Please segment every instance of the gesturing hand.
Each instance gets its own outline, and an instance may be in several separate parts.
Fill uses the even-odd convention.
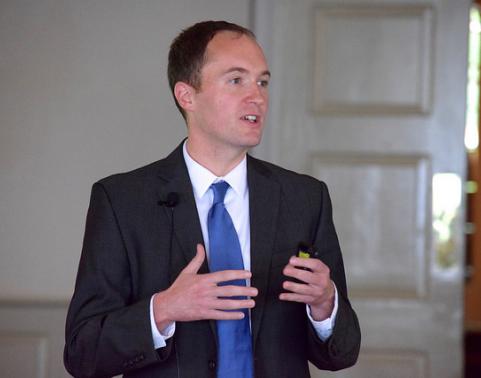
[[[182,271],[170,287],[164,291],[155,294],[153,302],[154,319],[159,330],[163,329],[169,324],[176,321],[191,321],[207,319],[224,320],[232,320],[241,319],[245,316],[242,311],[223,311],[227,310],[237,310],[255,307],[254,299],[221,299],[221,297],[231,297],[235,296],[256,297],[258,290],[252,287],[230,285],[218,286],[223,282],[239,279],[247,279],[251,277],[251,272],[243,270],[229,270],[203,274],[197,274],[205,259],[205,248],[198,243],[196,255]]]
[[[279,299],[287,301],[291,301],[304,303],[309,305],[311,310],[311,315],[314,320],[320,321],[330,317],[334,307],[334,300],[335,292],[334,285],[330,278],[330,272],[328,266],[318,259],[314,258],[301,258],[292,256],[283,271],[284,275],[297,279],[302,282],[300,283],[289,281],[284,281],[283,288],[291,292],[288,293],[281,293]]]

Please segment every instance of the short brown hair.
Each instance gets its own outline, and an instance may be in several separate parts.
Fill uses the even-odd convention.
[[[238,25],[224,21],[206,21],[197,23],[181,32],[173,41],[170,47],[168,62],[168,78],[170,87],[177,107],[185,119],[185,113],[175,97],[174,91],[174,87],[177,82],[182,81],[190,85],[196,89],[200,89],[201,83],[201,79],[200,74],[206,58],[205,54],[208,43],[212,40],[217,33],[224,31],[230,31],[248,36],[255,40],[255,36],[253,32],[248,29]]]

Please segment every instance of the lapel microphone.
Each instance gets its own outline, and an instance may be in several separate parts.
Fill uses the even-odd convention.
[[[172,209],[179,203],[179,197],[178,193],[174,192],[169,192],[165,200],[162,200],[158,201],[158,205],[161,206],[165,206]]]

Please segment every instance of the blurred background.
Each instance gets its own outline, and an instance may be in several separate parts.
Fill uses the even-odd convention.
[[[481,197],[478,192],[481,169],[478,150],[480,42],[481,20],[476,0],[215,0],[0,0],[0,377],[68,377],[62,362],[65,315],[74,285],[91,185],[109,174],[130,170],[166,156],[186,135],[185,126],[173,103],[166,78],[167,55],[171,40],[184,28],[199,20],[223,19],[252,28],[265,50],[272,74],[270,115],[263,142],[252,154],[328,182],[333,201],[335,222],[343,249],[350,295],[361,322],[363,341],[358,365],[335,374],[312,370],[313,377],[413,377],[452,378],[480,376],[481,366]]]

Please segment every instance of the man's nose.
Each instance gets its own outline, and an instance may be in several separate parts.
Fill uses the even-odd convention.
[[[248,101],[251,102],[258,104],[264,104],[267,102],[268,96],[267,88],[261,86],[259,83],[256,82],[249,86]]]

